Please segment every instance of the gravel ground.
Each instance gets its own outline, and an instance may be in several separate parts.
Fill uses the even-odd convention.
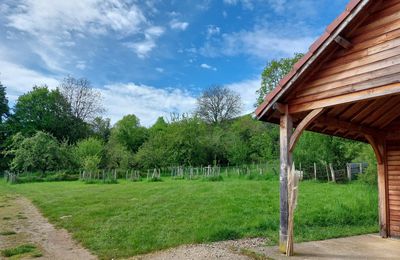
[[[209,244],[199,244],[179,246],[179,247],[144,255],[137,256],[130,259],[136,259],[145,260],[149,259],[160,260],[173,260],[177,259],[188,260],[207,260],[211,259],[230,260],[266,259],[268,259],[252,250],[266,245],[266,240],[261,238],[254,238],[252,239],[244,239],[211,243]]]

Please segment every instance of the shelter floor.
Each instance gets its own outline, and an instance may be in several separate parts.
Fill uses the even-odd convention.
[[[268,257],[274,259],[352,259],[400,259],[400,240],[392,239],[384,239],[374,234],[367,235],[364,235],[342,238],[318,241],[299,243],[294,245],[295,257],[287,257],[280,254],[277,247],[273,247],[257,248],[255,251]]]

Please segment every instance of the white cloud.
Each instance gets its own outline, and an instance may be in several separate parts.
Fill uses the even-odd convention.
[[[34,85],[46,85],[51,88],[55,88],[59,84],[57,79],[54,77],[48,76],[35,71],[13,63],[0,59],[0,69],[1,73],[0,76],[0,80],[7,89],[7,95],[11,103],[15,102],[18,97],[19,96],[31,90]]]
[[[217,68],[216,68],[205,63],[204,63],[200,65],[201,68],[210,70],[217,71]]]
[[[125,46],[133,50],[139,58],[146,58],[151,51],[157,46],[156,43],[157,38],[159,38],[164,32],[164,28],[156,26],[152,26],[146,30],[144,34],[144,38],[142,41],[134,42],[130,42],[124,43]]]
[[[215,35],[219,35],[221,30],[220,31],[220,27],[213,25],[208,25],[207,28],[207,38],[210,38]]]
[[[135,5],[127,5],[124,1],[116,0],[106,0],[102,1],[98,0],[85,1],[79,0],[60,1],[46,0],[20,0],[17,8],[15,8],[12,14],[8,16],[9,23],[8,25],[22,31],[39,36],[46,32],[50,32],[59,34],[59,32],[88,32],[98,34],[102,34],[109,30],[116,31],[125,34],[129,34],[137,31],[142,23],[146,21],[145,17],[139,8]]]
[[[161,73],[165,72],[164,71],[164,69],[159,67],[157,67],[156,70],[157,71]]]
[[[189,25],[189,23],[187,22],[183,22],[176,19],[174,19],[170,21],[170,25],[171,29],[178,30],[182,30],[182,31],[186,30]]]
[[[76,65],[76,69],[77,68],[81,70],[85,70],[87,66],[85,61],[78,61]]]
[[[248,9],[252,9],[254,8],[253,1],[251,0],[223,0],[224,3],[230,5],[236,5],[240,3],[244,8]]]
[[[273,56],[290,56],[297,52],[305,52],[316,37],[312,36],[306,36],[284,35],[281,33],[264,28],[256,28],[251,31],[241,31],[228,34],[224,34],[218,39],[213,41],[209,41],[199,50],[202,54],[208,57],[217,57],[222,55],[233,56],[244,54],[259,58],[264,60]]]
[[[157,32],[152,32],[156,26],[154,26],[147,20],[143,11],[134,1],[112,0],[72,0],[64,1],[42,0],[19,0],[14,2],[10,2],[2,5],[1,10],[7,26],[23,33],[24,37],[29,43],[24,51],[30,51],[39,56],[42,61],[50,70],[65,73],[67,72],[64,68],[71,64],[76,64],[75,56],[71,54],[72,48],[77,45],[76,41],[88,39],[92,37],[111,36],[117,39],[129,36],[144,37],[142,41],[138,41],[135,48],[139,57],[145,57],[156,46]]]
[[[260,88],[261,84],[261,79],[255,78],[254,79],[250,79],[224,85],[226,87],[240,94],[243,106],[243,114],[253,113],[255,109],[254,104],[256,103],[257,97],[256,91]]]
[[[110,117],[113,123],[117,121],[127,114],[136,114],[140,119],[143,126],[151,126],[156,120],[160,116],[168,117],[172,112],[181,113],[190,112],[194,110],[196,102],[196,98],[189,92],[179,89],[162,89],[144,85],[139,85],[132,83],[126,84],[114,84],[105,86],[101,91],[103,95],[107,111],[107,116]]]

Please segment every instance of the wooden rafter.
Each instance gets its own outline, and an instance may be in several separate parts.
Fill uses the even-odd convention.
[[[324,109],[323,108],[319,108],[312,111],[298,124],[290,139],[289,148],[289,150],[291,153],[294,149],[295,145],[304,129],[305,129],[320,115],[321,115]]]
[[[345,38],[339,35],[335,38],[335,42],[341,46],[342,47],[346,49],[347,49],[351,48],[352,44],[352,43]]]
[[[289,104],[289,113],[296,113],[313,110],[313,109],[329,107],[342,104],[360,101],[373,99],[375,98],[393,95],[400,94],[400,79],[398,82],[392,84],[374,88],[372,89],[367,89],[360,91],[347,93],[342,95],[323,99],[304,103],[292,105]]]
[[[385,136],[386,134],[385,132],[374,128],[363,126],[346,121],[340,120],[339,119],[325,116],[322,116],[315,120],[317,124],[320,124],[324,126],[328,126],[333,127],[355,133],[360,133],[365,135],[380,136]]]

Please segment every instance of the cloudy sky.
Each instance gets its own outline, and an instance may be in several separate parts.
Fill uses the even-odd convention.
[[[107,111],[105,115],[114,122],[126,114],[136,114],[144,125],[149,126],[160,116],[168,116],[172,112],[192,112],[197,97],[202,90],[213,84],[224,85],[242,94],[245,112],[251,112],[256,99],[255,92],[260,86],[259,76],[269,59],[287,57],[296,52],[304,52],[313,41],[322,33],[324,29],[345,7],[348,0],[133,0],[0,0],[0,81],[6,86],[11,104],[22,94],[30,90],[33,85],[45,84],[54,88],[64,76],[87,77],[93,86],[101,90]]]

